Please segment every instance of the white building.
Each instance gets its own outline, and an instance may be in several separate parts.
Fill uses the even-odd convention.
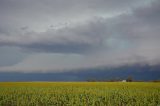
[[[122,80],[122,82],[128,82],[126,80]]]

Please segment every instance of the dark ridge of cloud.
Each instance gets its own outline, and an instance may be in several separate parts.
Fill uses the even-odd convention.
[[[24,48],[30,51],[37,52],[46,52],[61,53],[79,53],[77,54],[81,53],[85,53],[87,51],[92,49],[93,48],[92,45],[84,44],[83,43],[79,44],[70,42],[67,42],[67,44],[53,44],[55,43],[49,44],[41,44],[43,43],[29,45],[25,45],[21,48]]]
[[[85,24],[78,25],[73,27],[65,27],[61,29],[57,30],[52,29],[48,30],[45,32],[39,33],[33,32],[27,33],[23,35],[4,36],[2,34],[0,37],[0,44],[1,46],[5,45],[12,46],[18,46],[18,47],[30,49],[34,51],[51,52],[73,53],[82,53],[88,51],[90,51],[95,48],[101,46],[101,43],[106,32],[106,26],[104,22],[103,24],[103,20],[99,20],[99,19],[94,22],[88,22]]]
[[[50,72],[44,73],[21,73],[11,72],[0,72],[0,81],[86,81],[92,79],[104,81],[104,80],[119,79],[123,80],[127,78],[128,76],[132,76],[134,80],[141,80],[148,81],[155,80],[159,80],[160,72],[159,70],[160,66],[153,66],[143,65],[143,66],[136,64],[138,65],[124,66],[113,68],[101,68],[83,69],[78,70],[80,71],[72,72],[74,71],[68,72],[54,73]]]

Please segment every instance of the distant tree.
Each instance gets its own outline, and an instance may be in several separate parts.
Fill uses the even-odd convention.
[[[132,76],[127,76],[129,77],[125,80],[128,82],[132,82],[133,80]]]
[[[98,81],[94,78],[91,78],[87,79],[87,82],[94,82]]]
[[[160,80],[154,80],[151,82],[160,82]]]

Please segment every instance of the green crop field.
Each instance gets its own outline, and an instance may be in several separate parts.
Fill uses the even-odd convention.
[[[119,82],[3,82],[1,83],[0,84],[0,106],[160,106],[160,83],[142,82],[125,82],[127,83]]]

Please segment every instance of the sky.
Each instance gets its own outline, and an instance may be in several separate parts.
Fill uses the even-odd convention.
[[[17,72],[30,73],[37,72],[35,73],[60,72],[66,72],[70,70],[74,71],[78,69],[94,68],[107,66],[108,67],[115,67],[133,64],[143,64],[156,65],[160,63],[160,0],[0,0],[0,72]]]

